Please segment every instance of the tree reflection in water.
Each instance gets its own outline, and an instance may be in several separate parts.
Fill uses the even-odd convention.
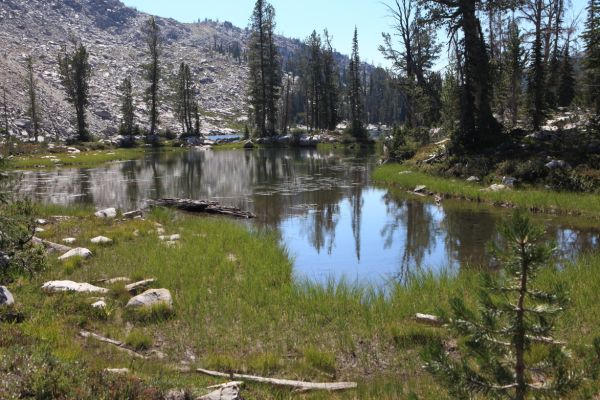
[[[389,190],[371,185],[369,177],[377,159],[373,153],[359,150],[261,149],[250,151],[203,151],[192,149],[187,152],[151,153],[141,160],[119,162],[92,169],[61,169],[23,173],[15,182],[17,190],[35,200],[64,204],[91,204],[97,207],[117,207],[123,210],[130,210],[144,205],[146,200],[161,197],[187,197],[197,199],[214,199],[224,204],[250,210],[258,215],[252,226],[276,230],[295,261],[297,276],[320,281],[347,279],[383,286],[390,278],[405,281],[411,274],[469,265],[490,264],[484,247],[495,235],[495,224],[508,212],[470,204],[446,201],[440,206],[397,190]],[[599,248],[599,230],[574,219],[559,220],[546,218],[549,237],[556,240],[563,254],[570,255]]]

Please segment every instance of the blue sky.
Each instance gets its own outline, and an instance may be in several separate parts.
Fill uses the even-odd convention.
[[[390,31],[389,25],[391,21],[387,16],[386,8],[380,0],[269,0],[276,10],[277,32],[289,37],[304,39],[315,29],[321,32],[326,27],[332,35],[334,47],[342,53],[349,54],[354,26],[358,26],[360,51],[362,60],[386,66],[387,64],[378,51],[378,47],[381,43],[381,33]],[[159,16],[173,18],[182,22],[191,22],[206,18],[231,21],[235,26],[246,27],[255,2],[251,0],[122,0],[126,5],[135,7],[139,10]],[[587,0],[573,0],[573,9],[567,15],[568,19],[584,7]]]

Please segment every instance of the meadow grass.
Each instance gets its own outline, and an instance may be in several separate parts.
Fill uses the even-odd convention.
[[[445,329],[419,325],[411,319],[416,312],[439,314],[445,313],[450,299],[459,295],[472,305],[477,295],[479,276],[476,270],[466,268],[456,274],[421,274],[413,277],[405,284],[392,284],[386,292],[341,282],[320,285],[293,279],[292,263],[274,233],[254,230],[230,220],[194,217],[157,208],[143,220],[103,220],[80,216],[49,225],[42,234],[45,239],[56,241],[68,236],[78,238],[76,245],[90,248],[95,256],[67,266],[51,255],[49,270],[33,281],[23,280],[10,286],[19,304],[18,309],[25,317],[20,325],[0,324],[0,356],[11,357],[32,353],[31,359],[50,357],[67,366],[64,375],[71,378],[73,365],[84,366],[92,374],[105,368],[128,368],[145,383],[161,390],[182,386],[200,394],[201,388],[220,381],[191,373],[181,373],[174,368],[185,366],[316,381],[353,380],[360,382],[358,390],[342,393],[308,393],[297,396],[306,399],[409,399],[446,399],[448,394],[423,371],[420,353],[426,344],[450,339]],[[540,278],[544,285],[565,284],[571,292],[572,303],[560,323],[558,337],[573,343],[578,359],[584,360],[585,350],[597,333],[600,314],[596,306],[600,300],[600,257],[591,254],[563,270],[547,269]],[[122,310],[129,297],[121,284],[112,285],[106,299],[109,308],[101,314],[91,309],[92,296],[67,294],[45,295],[38,289],[46,279],[67,279],[82,282],[91,282],[125,275],[134,280],[153,277],[158,280],[154,286],[170,289],[174,299],[174,314],[164,318],[131,318]],[[83,328],[124,342],[148,355],[157,350],[165,357],[136,360],[106,344],[82,340],[77,334]],[[244,399],[286,399],[292,396],[290,391],[252,383],[244,391]],[[179,233],[182,240],[173,246],[158,240],[157,223],[169,234]],[[88,240],[98,234],[113,238],[112,246],[94,246]],[[19,385],[34,386],[29,373]]]
[[[579,214],[596,218],[600,217],[600,195],[594,194],[567,192],[559,192],[534,188],[521,188],[513,190],[506,190],[495,192],[481,190],[486,188],[479,184],[466,182],[462,180],[434,176],[418,171],[413,168],[399,164],[387,164],[378,167],[374,172],[372,178],[376,183],[395,185],[411,190],[420,185],[425,185],[429,190],[441,195],[497,205],[522,207],[531,211],[558,214]]]
[[[90,168],[114,161],[132,160],[141,158],[150,151],[158,151],[167,152],[187,150],[185,148],[165,147],[158,149],[150,149],[139,147],[137,148],[123,148],[107,150],[90,150],[72,154],[70,153],[45,153],[16,156],[9,159],[6,165],[6,169],[22,169],[66,167]]]

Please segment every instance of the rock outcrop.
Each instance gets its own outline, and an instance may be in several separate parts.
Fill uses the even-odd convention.
[[[172,309],[173,303],[171,294],[169,290],[165,289],[150,289],[136,296],[131,298],[127,303],[126,308],[134,309],[143,308],[150,308],[153,306],[163,304]]]
[[[89,293],[107,293],[110,291],[105,288],[95,286],[88,283],[79,283],[72,281],[65,280],[63,281],[50,281],[43,284],[42,290],[49,293],[66,292]]]
[[[70,250],[58,258],[62,261],[74,257],[88,258],[92,256],[92,252],[88,249],[84,248],[75,248]]]

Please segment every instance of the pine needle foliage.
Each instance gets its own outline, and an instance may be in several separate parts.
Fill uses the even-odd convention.
[[[552,337],[556,319],[564,309],[568,300],[564,287],[556,286],[547,292],[536,286],[536,277],[539,270],[547,265],[554,252],[553,247],[544,242],[543,231],[540,227],[534,226],[523,212],[518,211],[500,229],[501,240],[491,246],[494,254],[504,268],[496,275],[486,274],[482,281],[478,311],[470,310],[460,298],[451,301],[452,316],[447,325],[459,338],[458,354],[450,354],[439,344],[428,347],[424,354],[425,368],[448,387],[453,398],[469,399],[476,395],[481,395],[486,398],[506,398],[518,400],[533,398],[558,398],[578,385],[569,368],[569,358],[563,350],[564,344]]]

